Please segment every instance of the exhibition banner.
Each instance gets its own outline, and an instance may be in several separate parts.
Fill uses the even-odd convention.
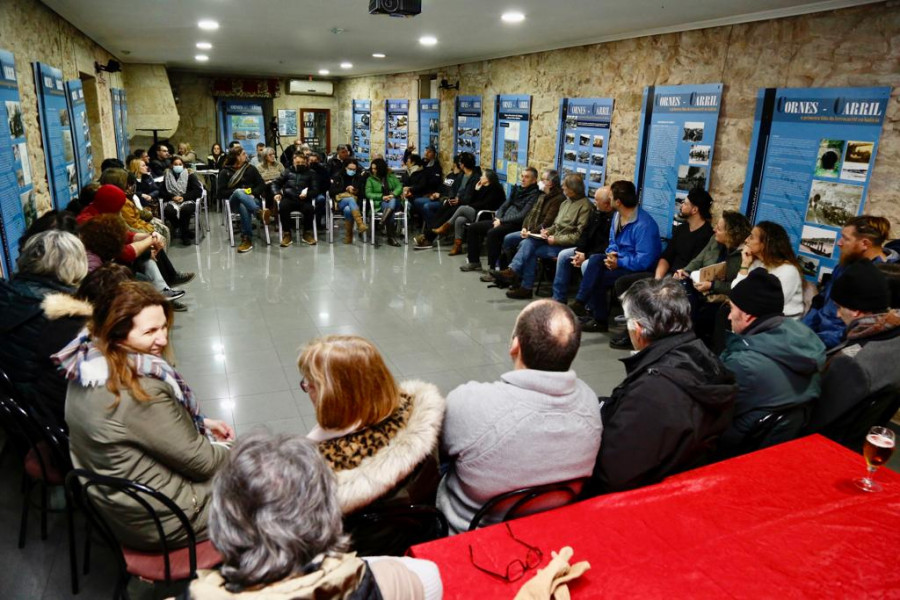
[[[658,224],[661,236],[666,239],[671,236],[674,216],[690,190],[697,187],[709,190],[710,174],[723,86],[719,83],[702,85],[650,86],[644,89],[635,176],[635,183],[642,208],[652,215]]]
[[[278,127],[279,135],[285,137],[294,138],[287,142],[288,145],[292,144],[294,139],[298,136],[298,123],[297,110],[293,109],[278,109],[277,111]]]
[[[0,49],[0,115],[7,128],[0,133],[0,265],[6,278],[13,272],[18,256],[18,242],[24,232],[38,216],[31,168],[25,133],[24,122],[13,53]]]
[[[456,100],[454,146],[454,155],[463,152],[469,152],[475,154],[476,164],[480,164],[482,117],[482,102],[480,96],[458,96]]]
[[[75,153],[70,124],[70,117],[61,70],[36,61],[33,65],[38,102],[40,127],[43,143],[48,185],[54,206],[57,210],[63,210],[78,193],[79,185],[75,162]]]
[[[113,111],[114,131],[116,143],[117,157],[124,162],[130,152],[130,146],[127,131],[127,107],[126,94],[125,89],[111,88],[111,98]]]
[[[371,142],[371,100],[352,100],[353,143],[354,155],[360,163],[360,167],[368,168],[370,162]]]
[[[754,224],[760,221],[773,221],[785,227],[798,254],[805,276],[818,279],[832,271],[839,259],[837,241],[841,228],[849,218],[863,213],[879,138],[891,93],[891,87],[864,88],[767,88],[758,91],[754,130],[745,181],[742,210]]]
[[[228,143],[235,139],[241,144],[248,156],[256,156],[256,144],[261,141],[265,143],[265,127],[262,103],[253,101],[243,101],[223,100],[221,104],[221,111],[224,121],[224,132]]]
[[[605,184],[606,156],[609,142],[611,118],[615,100],[608,98],[563,98],[560,102],[557,148],[556,153],[556,167],[562,178],[570,173],[579,173],[583,175],[588,196],[592,197],[596,190]]]
[[[93,154],[83,87],[81,80],[72,80],[65,83],[67,102],[69,110],[71,134],[74,146],[76,171],[78,179],[78,190],[91,183],[94,178]]]
[[[493,152],[493,160],[494,168],[501,183],[505,184],[507,191],[511,185],[518,183],[519,170],[527,166],[531,95],[498,95],[495,99],[495,122]]]
[[[438,99],[420,99],[418,116],[419,120],[418,153],[424,157],[425,147],[432,146],[439,152],[440,124],[440,105]]]
[[[385,134],[386,138],[385,149],[385,159],[389,168],[394,169],[403,169],[403,156],[408,144],[409,130],[409,99],[387,99],[385,103]]]

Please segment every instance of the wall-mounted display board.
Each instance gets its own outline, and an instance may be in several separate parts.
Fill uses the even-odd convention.
[[[698,187],[708,190],[723,84],[702,84],[704,85],[650,86],[644,89],[637,155],[635,182],[642,208],[652,215],[657,223],[662,237],[669,238],[678,207],[691,189]]]
[[[57,210],[63,210],[78,193],[79,187],[75,161],[75,153],[70,124],[71,116],[69,112],[61,70],[36,61],[33,65],[38,102],[40,126],[43,143],[48,184],[54,206]]]
[[[804,272],[809,278],[819,278],[832,271],[839,259],[837,241],[841,228],[848,219],[863,212],[880,134],[891,93],[891,87],[866,88],[762,88],[758,94],[754,129],[745,181],[742,210],[754,224],[766,220],[777,222],[785,227],[799,255]]]
[[[556,165],[561,176],[571,173],[579,173],[583,175],[588,197],[592,197],[596,190],[605,184],[606,157],[609,144],[611,118],[615,100],[608,98],[564,98],[560,100],[558,135],[556,149]]]
[[[440,148],[439,144],[440,132],[440,104],[438,99],[420,99],[418,109],[419,128],[418,143],[418,153],[423,156],[426,147],[432,146],[439,152]]]
[[[457,96],[456,103],[454,137],[454,155],[463,152],[469,152],[475,154],[476,164],[480,164],[482,120],[482,101],[480,96]]]
[[[308,144],[313,151],[325,153],[330,153],[330,139],[331,135],[330,120],[330,109],[301,109],[301,119],[302,125],[301,138],[303,143]]]
[[[508,192],[509,187],[517,183],[519,169],[527,166],[531,95],[498,95],[495,99],[495,124],[492,163],[501,183],[505,184]]]
[[[385,149],[385,159],[389,168],[394,169],[403,169],[403,155],[409,142],[409,100],[403,99],[387,99],[385,103],[385,134],[386,138]]]
[[[360,167],[367,168],[370,162],[371,142],[371,100],[352,100],[353,145],[354,155],[360,163]]]
[[[127,99],[125,89],[111,88],[111,99],[113,112],[114,130],[116,142],[116,149],[119,160],[124,161],[130,152],[130,145],[127,132]]]
[[[265,126],[262,102],[255,101],[221,100],[220,105],[220,117],[223,121],[221,130],[224,131],[226,140],[224,147],[233,140],[239,141],[248,156],[256,156],[256,143],[265,141]]]
[[[27,227],[38,217],[21,103],[13,54],[5,50],[0,50],[0,117],[6,128],[0,128],[0,266],[6,278],[12,273],[18,256],[18,242]]]
[[[286,137],[293,138],[286,143],[291,145],[298,135],[298,123],[297,110],[293,109],[279,109],[277,111],[278,127],[279,135]]]
[[[81,188],[91,183],[94,178],[93,152],[83,88],[81,80],[72,80],[65,83],[67,102],[69,110],[71,134],[75,152],[75,161],[79,193]]]

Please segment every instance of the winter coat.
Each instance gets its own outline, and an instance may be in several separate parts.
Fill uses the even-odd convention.
[[[229,187],[229,182],[237,170],[233,165],[229,166],[223,166],[219,171],[217,179],[217,195],[219,199],[229,199],[236,189],[250,189],[253,196],[257,198],[263,198],[267,187],[264,181],[258,170],[254,167],[248,164],[245,169],[241,179],[236,187]]]
[[[188,179],[187,188],[183,196],[183,202],[193,202],[199,200],[202,195],[203,187],[198,178],[194,173],[188,173]],[[174,194],[169,191],[164,181],[160,190],[160,196],[167,202],[172,201]]]
[[[384,192],[384,184],[380,178],[370,175],[366,181],[365,194],[367,199],[372,200],[376,211],[380,210],[383,196],[390,194],[399,199],[402,193],[402,185],[399,179],[392,173],[388,173],[386,180],[388,191]]]
[[[574,246],[580,237],[587,223],[592,207],[586,196],[579,199],[572,199],[566,198],[561,204],[554,222],[547,230],[548,235],[553,236],[556,246],[568,247]]]
[[[306,190],[306,201],[313,201],[319,193],[317,179],[315,172],[307,167],[300,169],[294,166],[284,171],[281,176],[277,179],[273,185],[274,189],[285,198],[298,199],[303,191]]]
[[[425,196],[435,193],[440,193],[443,187],[444,179],[441,165],[436,159],[430,164],[426,164],[423,168],[424,177],[423,175],[424,184],[422,189],[423,193],[422,195]]]
[[[614,389],[610,398],[604,400],[601,412],[604,428],[603,438],[593,476],[595,491],[604,493],[631,489],[659,482],[667,476],[701,465],[713,452],[719,437],[730,425],[737,389],[734,378],[718,358],[691,332],[671,335],[656,341],[633,356],[621,359],[626,369],[626,379]]]
[[[525,188],[518,185],[513,186],[510,191],[508,199],[501,205],[496,214],[496,218],[505,224],[512,224],[518,227],[522,223],[537,201],[541,193],[537,185],[533,184]]]
[[[475,166],[466,183],[465,186],[459,185],[456,190],[456,197],[459,201],[459,205],[467,205],[471,203],[474,198],[475,193],[475,189],[482,175],[480,167]],[[458,180],[461,184],[464,173]]]
[[[352,176],[347,175],[345,170],[336,175],[332,179],[332,183],[330,191],[330,196],[332,200],[336,200],[338,195],[347,193],[346,188],[352,185],[356,190],[354,197],[358,200],[360,196],[365,191],[366,179],[365,171],[360,169]]]
[[[688,273],[699,270],[704,267],[711,266],[724,261],[726,265],[725,279],[714,281],[709,294],[714,295],[722,294],[729,295],[732,287],[731,283],[739,272],[742,260],[741,245],[729,251],[712,236],[702,251],[683,268]]]
[[[548,193],[541,193],[533,207],[531,208],[522,224],[523,228],[535,233],[539,232],[542,227],[546,228],[551,226],[556,219],[560,206],[565,199],[563,194],[561,188],[557,188]]]
[[[505,200],[504,191],[502,185],[493,185],[483,186],[475,191],[469,206],[477,211],[485,210],[496,211],[502,205]]]
[[[621,217],[619,213],[614,214],[610,228],[610,242],[606,253],[617,252],[618,258],[617,263],[619,268],[634,272],[652,271],[661,254],[661,244],[658,226],[652,216],[641,208],[637,208],[635,218],[624,226],[621,232],[616,232]]]
[[[591,212],[587,223],[576,245],[576,251],[584,253],[586,257],[599,253],[605,252],[609,242],[609,233],[614,211],[604,212],[599,210],[595,207]]]

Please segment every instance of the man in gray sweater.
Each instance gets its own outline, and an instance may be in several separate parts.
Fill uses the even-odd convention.
[[[580,329],[573,312],[565,305],[549,300],[541,300],[528,305],[518,316],[509,350],[515,369],[501,375],[501,381],[490,383],[469,382],[453,390],[448,397],[440,447],[443,458],[450,467],[438,486],[437,505],[449,521],[451,532],[465,531],[477,510],[494,496],[520,488],[590,476],[600,446],[602,426],[597,396],[570,368],[580,346]]]

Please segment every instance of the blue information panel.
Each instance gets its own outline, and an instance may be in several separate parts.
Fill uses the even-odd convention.
[[[13,53],[0,49],[0,116],[7,129],[0,131],[0,243],[0,265],[6,277],[13,272],[18,255],[18,241],[26,229],[38,216],[31,168],[25,134],[25,129]]]
[[[480,96],[458,96],[456,100],[454,148],[454,155],[463,152],[469,152],[475,154],[476,164],[480,164],[482,117],[482,101]]]
[[[368,168],[371,155],[371,100],[352,100],[353,141],[354,155],[360,163],[360,167]]]
[[[755,223],[765,220],[774,221],[784,226],[799,254],[805,274],[811,278],[819,278],[832,271],[839,258],[837,238],[844,223],[850,218],[863,212],[871,171],[891,91],[890,87],[868,88],[768,88],[759,91],[742,205],[743,212]]]
[[[62,75],[60,70],[36,61],[33,65],[38,102],[41,130],[49,188],[55,209],[63,210],[78,193],[79,185],[75,162],[75,153],[70,124],[70,117]]]
[[[651,86],[644,89],[635,179],[641,206],[656,219],[662,237],[670,238],[674,217],[680,204],[691,189],[698,187],[708,190],[723,84],[703,84],[705,85]]]
[[[76,170],[79,183],[79,189],[91,183],[94,177],[93,156],[87,113],[82,82],[78,80],[73,80],[65,83],[70,117],[70,128],[76,156]]]
[[[389,168],[394,169],[403,169],[403,156],[408,144],[409,132],[409,99],[387,99],[385,103],[385,159]]]
[[[493,163],[500,182],[506,184],[507,192],[509,187],[517,183],[519,167],[523,168],[527,165],[531,95],[498,95],[495,100],[495,124],[493,150]]]
[[[265,140],[265,128],[262,103],[253,101],[240,101],[224,100],[221,105],[221,112],[224,123],[223,130],[228,144],[233,140],[237,140],[249,156],[255,156],[257,143]]]
[[[114,130],[116,143],[116,147],[118,158],[124,161],[130,152],[130,146],[127,131],[127,107],[126,94],[125,89],[111,88],[111,98],[113,113]]]
[[[439,153],[440,123],[440,105],[438,99],[419,99],[419,133],[418,142],[419,146],[418,150],[420,155],[424,155],[425,148],[432,145]]]
[[[597,189],[605,184],[606,157],[610,136],[610,125],[614,102],[612,98],[562,98],[560,104],[558,135],[556,157],[557,170],[563,175],[575,172],[583,174],[589,198],[593,196]]]

